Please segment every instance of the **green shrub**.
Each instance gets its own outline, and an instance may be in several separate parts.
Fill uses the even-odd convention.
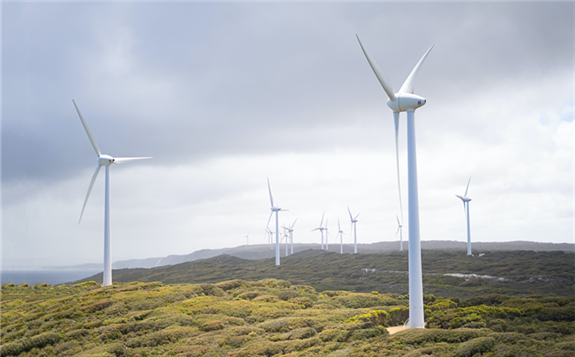
[[[291,317],[276,319],[262,323],[259,327],[268,332],[287,332],[297,328],[310,327],[317,329],[321,329],[319,321],[309,318]]]
[[[24,351],[23,347],[21,343],[3,343],[0,347],[0,356],[16,356],[20,354]]]
[[[252,300],[255,302],[267,302],[272,303],[279,302],[280,300],[279,298],[273,295],[259,295]]]
[[[403,330],[394,334],[392,338],[400,341],[406,344],[418,345],[427,342],[438,342],[457,343],[462,342],[479,337],[484,336],[488,333],[493,333],[489,330],[483,329],[471,329],[465,328],[449,330],[437,329],[424,329],[415,328],[411,329]]]
[[[80,337],[87,336],[89,333],[89,331],[85,329],[74,329],[76,330],[72,330],[66,333],[66,337],[72,339],[79,339]]]
[[[87,313],[97,312],[96,311],[102,310],[108,307],[112,304],[112,302],[109,298],[105,298],[96,301],[89,305],[82,306],[81,305],[80,310]]]
[[[0,356],[15,356],[30,350],[34,348],[42,349],[46,346],[55,344],[61,339],[58,333],[49,332],[37,335],[25,340],[21,343],[9,343],[0,345]]]
[[[351,339],[356,340],[360,340],[372,338],[377,336],[384,335],[388,334],[386,329],[379,326],[379,327],[374,328],[370,328],[358,330],[353,331],[351,335]]]
[[[315,336],[317,332],[316,331],[315,329],[308,327],[304,327],[306,328],[298,328],[286,333],[281,336],[281,340],[289,340],[300,339],[304,339]]]
[[[461,344],[459,348],[455,351],[455,355],[459,357],[470,357],[478,353],[482,353],[490,351],[495,344],[495,339],[492,337],[479,337],[470,340]]]
[[[555,347],[562,350],[570,350],[575,351],[575,340],[570,341],[562,342],[556,344]]]
[[[288,300],[289,303],[295,304],[303,308],[309,308],[313,306],[313,304],[314,304],[312,299],[307,297],[296,297]]]
[[[333,329],[326,329],[322,331],[319,335],[319,338],[320,340],[325,342],[333,340],[336,336],[340,334],[341,330],[332,328]]]
[[[217,320],[212,320],[214,321],[210,321],[206,322],[199,326],[200,330],[207,332],[208,331],[220,330],[224,328],[224,324],[221,321]]]
[[[359,321],[372,323],[374,325],[389,326],[390,319],[388,313],[384,310],[373,310],[368,313],[357,315],[349,319],[348,322],[354,323]]]
[[[228,291],[240,287],[246,283],[244,280],[237,279],[233,280],[216,283],[215,286],[223,290],[224,291]]]

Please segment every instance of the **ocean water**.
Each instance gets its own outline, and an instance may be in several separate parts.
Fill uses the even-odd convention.
[[[43,283],[54,285],[66,283],[86,278],[101,272],[97,270],[2,270],[0,273],[0,284],[14,283],[19,285],[25,283],[32,285]]]

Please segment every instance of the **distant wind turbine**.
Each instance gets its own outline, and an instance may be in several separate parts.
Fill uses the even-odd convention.
[[[361,48],[370,66],[389,98],[387,104],[393,111],[397,138],[398,125],[400,112],[407,112],[408,179],[408,206],[409,228],[409,310],[410,328],[424,328],[424,313],[421,260],[421,250],[419,224],[418,193],[415,131],[415,119],[414,114],[416,109],[426,104],[426,99],[414,94],[414,79],[423,63],[433,47],[433,45],[428,49],[416,65],[397,93],[394,92],[390,81],[366,50],[357,36]],[[398,162],[397,145],[396,140],[396,159]]]
[[[354,242],[354,254],[357,254],[357,244],[356,227],[356,223],[358,222],[357,218],[361,213],[355,216],[355,218],[353,217],[349,208],[348,206],[348,212],[350,217],[352,229],[353,230]]]
[[[397,215],[396,215],[398,226],[398,230],[396,232],[396,238],[398,233],[400,234],[400,251],[404,250],[403,249],[402,232],[402,225]]]
[[[245,237],[247,241],[247,245],[249,245],[249,231]]]
[[[338,233],[340,237],[340,254],[343,254],[343,235],[344,233],[341,229],[339,219],[338,220]]]
[[[267,227],[265,231],[267,236],[268,242],[269,246],[270,244],[270,249],[273,250],[273,246],[272,242],[273,232]]]
[[[319,227],[312,230],[313,231],[319,230],[321,234],[321,250],[324,250],[324,238],[323,233],[324,229],[322,225],[323,225],[323,220],[325,213],[325,211],[322,215],[322,220],[321,218],[320,226]]]
[[[110,225],[110,196],[109,173],[109,168],[111,164],[119,164],[130,161],[136,160],[151,159],[151,157],[137,157],[115,158],[109,155],[101,154],[100,149],[95,137],[88,126],[77,106],[74,100],[72,100],[84,128],[95,151],[98,158],[96,170],[91,179],[82,209],[78,224],[81,222],[82,216],[95,181],[101,167],[105,165],[105,199],[104,242],[104,258],[103,281],[103,286],[107,286],[112,285],[112,273],[111,250]]]
[[[467,195],[471,177],[470,177],[468,181],[468,182],[465,193],[463,197],[458,195],[455,196],[459,198],[463,201],[464,211],[466,212],[467,220],[467,255],[472,255],[470,236],[470,226],[469,207],[469,203],[471,200],[471,198],[468,198]]]
[[[297,223],[297,218],[292,224],[290,227],[282,227],[288,230],[290,241],[291,249],[291,253],[289,254],[293,255],[293,230],[294,232],[293,226],[294,228],[296,221]]]
[[[276,236],[276,247],[275,251],[276,259],[276,266],[280,266],[280,261],[279,240],[279,223],[278,219],[279,219],[278,215],[280,210],[283,208],[275,207],[273,202],[273,198],[269,181],[269,177],[267,181],[268,183],[268,189],[270,198],[271,206],[271,211],[270,216],[268,220],[268,227],[272,216],[275,211],[276,215],[276,228],[275,232]],[[286,210],[284,209],[284,211],[288,211]]]

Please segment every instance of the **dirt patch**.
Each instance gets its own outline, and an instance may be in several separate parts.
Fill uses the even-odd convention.
[[[391,335],[397,332],[401,331],[405,329],[404,325],[398,325],[400,326],[396,326],[388,327],[387,330],[389,333]]]

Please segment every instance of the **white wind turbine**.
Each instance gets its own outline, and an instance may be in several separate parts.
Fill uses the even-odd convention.
[[[344,233],[341,229],[339,219],[338,220],[338,233],[340,237],[340,254],[343,254],[343,235]]]
[[[319,227],[312,230],[313,231],[319,230],[321,234],[321,250],[324,250],[324,239],[323,232],[325,228],[322,226],[323,222],[323,217],[324,219],[325,211],[322,215],[322,220],[321,218],[320,226]]]
[[[270,249],[273,250],[273,246],[272,242],[273,232],[267,227],[265,231],[266,234],[268,238],[268,244],[270,244]]]
[[[109,155],[101,154],[100,149],[95,137],[88,126],[77,106],[74,100],[73,102],[84,128],[95,151],[98,158],[96,170],[91,179],[82,209],[78,224],[80,224],[83,214],[85,208],[95,181],[101,167],[105,165],[105,197],[104,244],[104,258],[103,281],[103,286],[112,285],[112,273],[111,250],[110,225],[110,197],[109,174],[109,168],[111,164],[120,164],[129,161],[147,159],[151,159],[151,157],[139,157],[115,158]]]
[[[459,198],[463,201],[464,211],[466,211],[467,221],[467,255],[472,255],[471,247],[470,234],[470,228],[469,207],[469,203],[472,199],[467,197],[468,190],[471,177],[470,177],[468,181],[468,182],[465,193],[463,197],[458,195],[455,196]]]
[[[286,240],[284,241],[285,253],[286,258],[288,255],[289,235],[288,237],[287,230],[288,230],[287,228],[282,226],[283,230],[284,228],[284,233],[282,239],[282,240]]]
[[[398,233],[400,234],[400,251],[403,251],[402,231],[402,225],[397,215],[396,215],[398,226],[398,230],[396,232],[396,238]]]
[[[297,218],[292,224],[290,227],[282,227],[288,230],[289,235],[289,239],[291,247],[291,253],[289,254],[293,255],[293,230],[294,232],[293,226],[294,228],[296,221],[297,223]]]
[[[275,232],[276,236],[276,246],[275,253],[276,261],[275,265],[278,266],[280,265],[280,261],[279,240],[279,223],[278,219],[279,219],[278,215],[280,210],[282,210],[281,208],[277,207],[274,206],[272,194],[270,185],[269,181],[269,177],[267,180],[268,184],[268,189],[270,198],[271,206],[271,211],[270,216],[268,220],[268,227],[272,216],[275,211],[276,215],[276,228]],[[289,211],[287,210],[283,209],[285,210],[283,211]]]
[[[400,112],[407,112],[408,179],[408,201],[409,233],[409,304],[410,308],[409,317],[410,328],[424,328],[424,314],[422,280],[420,235],[419,228],[419,219],[417,173],[414,111],[418,108],[426,104],[426,99],[414,94],[414,79],[424,61],[433,47],[433,45],[428,49],[416,65],[397,93],[394,92],[389,79],[378,66],[365,49],[357,35],[360,45],[372,69],[383,88],[389,98],[387,105],[392,109],[394,116],[396,136],[396,159],[398,163],[397,144],[397,135]]]
[[[350,207],[347,207],[351,222],[352,230],[353,230],[354,242],[354,254],[357,254],[357,245],[356,226],[357,221],[358,223],[357,217],[361,214],[356,215],[355,218],[353,217],[349,208]]]

